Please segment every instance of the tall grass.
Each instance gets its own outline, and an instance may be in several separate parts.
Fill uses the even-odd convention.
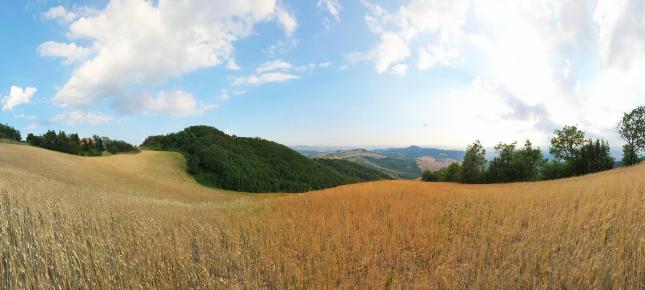
[[[154,186],[152,180],[109,176],[107,167],[101,169],[105,179],[88,182],[48,174],[50,169],[4,163],[0,153],[0,288],[160,288],[299,288],[526,288],[645,289],[645,166],[623,169],[577,178],[547,182],[476,186],[406,181],[389,181],[353,185],[299,195],[233,198],[214,193],[211,199],[188,184],[170,191]],[[173,178],[157,170],[154,175],[169,183]],[[130,156],[118,161],[115,165],[133,162]],[[69,161],[71,166],[78,162],[75,158]]]

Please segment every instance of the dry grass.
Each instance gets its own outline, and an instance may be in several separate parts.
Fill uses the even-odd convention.
[[[146,152],[139,155],[123,155],[101,158],[79,158],[24,146],[0,145],[0,288],[190,288],[572,288],[608,288],[645,289],[645,166],[619,170],[578,178],[549,182],[478,186],[421,183],[413,181],[389,181],[354,185],[300,195],[259,197],[207,189],[195,184],[184,172],[181,157],[175,154]]]

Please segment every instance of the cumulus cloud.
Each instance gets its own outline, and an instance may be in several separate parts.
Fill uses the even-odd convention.
[[[76,45],[75,43],[62,43],[51,41],[43,43],[38,47],[38,53],[42,56],[60,57],[65,59],[64,62],[66,64],[70,64],[87,59],[93,52],[91,48]]]
[[[181,90],[176,90],[169,92],[161,91],[157,98],[151,98],[147,101],[148,103],[145,107],[152,111],[163,112],[176,117],[197,116],[202,114],[217,107],[216,105],[203,103],[198,103],[193,96]]]
[[[78,15],[74,12],[68,11],[62,6],[56,6],[51,8],[46,12],[42,14],[45,19],[52,20],[56,20],[64,22],[71,22],[77,19]]]
[[[164,83],[169,79],[179,77],[197,70],[225,64],[230,70],[239,68],[233,60],[234,42],[250,35],[256,23],[273,21],[281,25],[286,35],[291,35],[297,27],[297,20],[275,0],[261,0],[219,1],[207,0],[175,1],[111,0],[105,8],[91,15],[79,18],[70,23],[67,35],[71,43],[66,44],[50,42],[44,43],[39,50],[43,55],[64,57],[67,63],[86,57],[87,61],[78,64],[68,81],[58,90],[53,99],[56,104],[66,107],[85,108],[106,100],[123,113],[133,113],[145,111],[173,111],[164,104],[174,104],[173,98],[180,98],[179,103],[191,104],[185,94],[174,92],[159,92],[157,98],[150,98],[148,90]],[[189,105],[173,115],[189,115],[196,111]],[[84,47],[78,43],[89,43]],[[85,47],[92,47],[91,53]]]
[[[99,112],[70,111],[58,114],[51,119],[50,120],[51,123],[60,123],[68,125],[88,124],[97,125],[111,123],[115,118]]]
[[[234,58],[230,58],[227,63],[226,67],[227,69],[232,71],[236,71],[240,69],[240,66],[237,64],[235,59]]]
[[[394,67],[402,68],[398,64],[407,60],[411,55],[412,46],[418,46],[419,54],[418,68],[427,69],[437,64],[448,64],[452,58],[459,56],[460,50],[455,48],[463,39],[463,28],[467,19],[467,13],[471,2],[466,0],[443,1],[413,0],[402,6],[396,12],[391,12],[366,0],[362,0],[363,5],[369,10],[365,20],[370,30],[380,36],[380,41],[375,47],[367,52],[350,55],[350,60],[369,60],[374,62],[374,66],[378,73],[382,73]],[[432,36],[432,40],[429,44],[423,40],[426,35]],[[429,51],[426,47],[430,47]]]
[[[643,59],[645,52],[645,2],[638,0],[599,0],[593,18],[599,28],[599,39],[602,58],[606,64],[621,68],[628,68],[633,62],[635,58]]]
[[[367,51],[347,54],[349,62],[366,61],[372,62],[377,73],[389,72],[400,75],[404,64],[410,70],[412,62],[416,61],[415,68],[421,71],[441,66],[448,67],[464,75],[480,76],[502,88],[481,97],[499,106],[508,108],[513,114],[495,116],[524,121],[535,125],[533,133],[542,132],[543,137],[556,124],[584,124],[588,133],[605,132],[613,127],[623,112],[643,103],[642,75],[645,65],[645,2],[638,0],[600,0],[596,1],[576,0],[553,1],[549,0],[526,1],[508,0],[407,0],[398,5],[377,5],[368,0],[362,0],[366,13],[364,19],[367,26],[378,38]],[[474,111],[468,113],[481,115]]]
[[[37,91],[37,89],[33,87],[22,88],[17,86],[11,86],[10,91],[8,96],[4,96],[1,101],[3,111],[11,111],[15,107],[22,104],[26,104],[31,102],[31,98]]]

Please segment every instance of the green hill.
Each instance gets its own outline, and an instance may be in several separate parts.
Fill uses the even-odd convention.
[[[251,138],[232,136],[226,134],[212,127],[204,126],[192,126],[180,132],[161,136],[152,136],[147,138],[141,146],[146,149],[176,151],[182,153],[187,160],[189,173],[193,175],[197,181],[205,185],[231,190],[251,192],[302,192],[336,186],[364,180],[353,176],[348,176],[339,172],[332,166],[322,164],[306,157],[283,145],[258,138]]]

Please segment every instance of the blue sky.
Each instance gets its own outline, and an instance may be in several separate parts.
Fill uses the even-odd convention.
[[[622,113],[645,103],[645,3],[635,0],[607,1],[550,0],[530,1],[456,0],[356,1],[330,0],[294,1],[251,0],[229,1],[141,1],[137,0],[71,1],[40,0],[36,1],[6,1],[0,4],[0,102],[0,122],[9,123],[25,133],[54,129],[78,132],[82,135],[97,134],[139,143],[147,136],[176,131],[190,125],[207,124],[239,136],[257,136],[290,145],[406,146],[414,144],[461,148],[478,138],[487,146],[530,138],[535,144],[547,144],[553,129],[568,124],[577,124],[592,136],[606,138],[615,146],[621,143],[613,130]]]

